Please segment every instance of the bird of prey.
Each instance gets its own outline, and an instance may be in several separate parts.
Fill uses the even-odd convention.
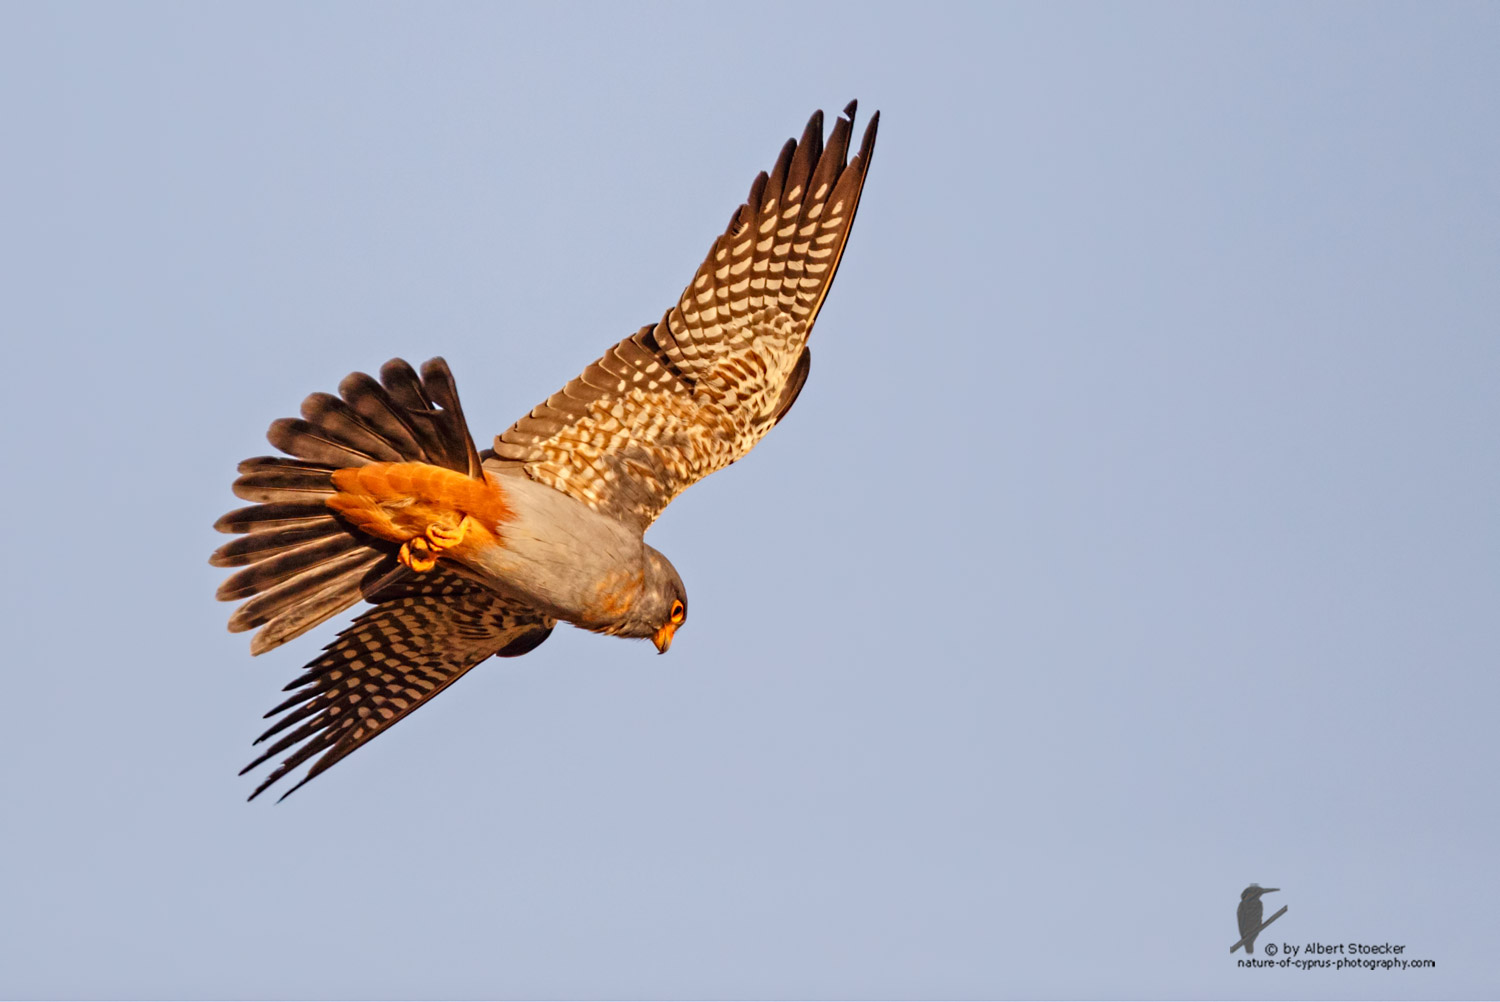
[[[1275,888],[1263,888],[1253,883],[1243,890],[1237,913],[1238,928],[1247,954],[1253,954],[1256,935],[1251,935],[1261,926],[1264,910],[1261,895],[1279,890]]]
[[[825,138],[822,112],[813,114],[800,140],[788,140],[769,173],[760,173],[684,291],[662,318],[627,337],[479,452],[467,428],[453,377],[441,357],[416,370],[399,358],[384,365],[378,379],[357,371],[340,383],[338,395],[314,393],[302,403],[301,417],[274,421],[267,439],[284,454],[241,462],[233,493],[252,504],[224,515],[215,528],[237,536],[212,554],[212,565],[239,569],[218,588],[218,598],[242,603],[228,621],[231,632],[255,630],[252,655],[271,650],[363,600],[371,604],[285,688],[292,695],[265,716],[280,716],[257,743],[276,738],[242,773],[287,752],[250,799],[316,755],[316,761],[284,797],[428,701],[482,660],[523,655],[545,641],[559,620],[598,633],[649,639],[664,654],[688,616],[687,590],[673,565],[642,536],[673,498],[700,479],[744,456],[789,411],[810,373],[809,335],[839,265],[871,161],[880,115],[871,116],[855,156],[849,156],[857,104],[851,102]]]

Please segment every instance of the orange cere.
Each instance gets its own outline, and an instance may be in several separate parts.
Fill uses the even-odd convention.
[[[455,555],[463,555],[465,551],[499,543],[496,531],[501,524],[514,516],[497,481],[487,473],[483,482],[455,471],[423,462],[379,463],[336,470],[331,477],[338,492],[327,499],[326,504],[364,532],[395,542],[405,542],[426,534],[431,525],[455,531],[467,515],[472,519],[461,543],[454,548]]]

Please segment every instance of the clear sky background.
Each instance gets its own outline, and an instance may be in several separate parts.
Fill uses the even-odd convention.
[[[1500,994],[1496,713],[1500,689],[1500,5],[1478,4],[959,6],[39,5],[0,6],[0,326],[5,338],[5,725],[0,731],[0,995],[142,997],[1489,997]],[[812,378],[792,416],[746,460],[687,492],[648,534],[687,580],[693,616],[670,653],[564,628],[527,658],[491,664],[282,804],[243,802],[254,782],[235,777],[279,692],[337,625],[256,659],[228,632],[208,558],[237,460],[266,452],[264,428],[352,370],[446,355],[482,443],[673,301],[757,173],[818,106],[833,113],[852,97],[883,114],[879,145],[849,251],[816,332]],[[1251,881],[1282,888],[1270,942],[1394,942],[1439,966],[1427,972],[1240,970],[1230,956],[1239,891]]]

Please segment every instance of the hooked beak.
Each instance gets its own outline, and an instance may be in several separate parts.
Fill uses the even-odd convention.
[[[655,632],[652,639],[660,655],[665,654],[671,646],[677,627],[674,623],[668,622]]]

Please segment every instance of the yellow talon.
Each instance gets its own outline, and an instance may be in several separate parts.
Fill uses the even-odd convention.
[[[398,560],[412,571],[419,574],[429,572],[435,567],[437,560],[437,555],[428,544],[427,540],[423,537],[416,537],[403,544],[398,555]]]
[[[434,548],[443,549],[455,547],[463,541],[472,520],[470,516],[464,515],[455,528],[451,529],[436,523],[429,524],[426,533],[427,539]]]
[[[426,573],[433,568],[443,551],[459,545],[468,533],[472,519],[465,514],[454,529],[437,523],[429,523],[425,535],[412,538],[403,544],[398,556],[401,563],[416,573]]]

